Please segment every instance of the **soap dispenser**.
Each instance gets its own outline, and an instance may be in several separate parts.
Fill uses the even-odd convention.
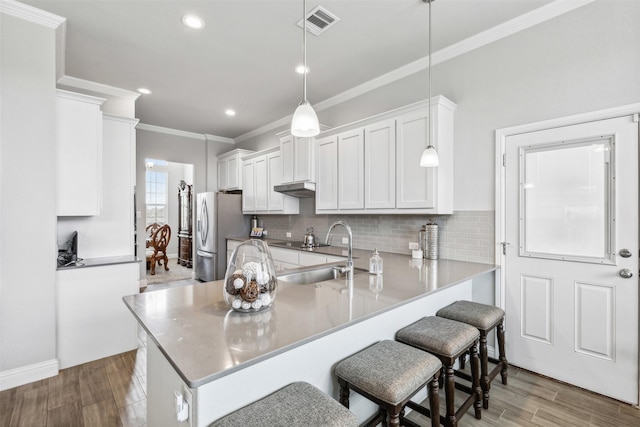
[[[376,248],[372,256],[370,257],[369,262],[369,273],[379,275],[383,273],[383,260],[378,251],[377,248]]]

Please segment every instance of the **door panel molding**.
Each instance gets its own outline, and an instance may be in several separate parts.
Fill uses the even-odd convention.
[[[522,275],[520,281],[521,311],[522,315],[520,328],[522,337],[547,344],[553,345],[553,278],[529,276]]]
[[[592,356],[615,361],[615,290],[614,286],[575,282],[575,338],[575,351]]]

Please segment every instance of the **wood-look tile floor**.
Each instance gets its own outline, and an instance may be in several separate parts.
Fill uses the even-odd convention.
[[[0,392],[0,427],[24,426],[29,427],[110,427],[114,426],[133,427],[146,427],[146,335],[140,334],[138,341],[138,349],[84,364],[61,370],[57,376]]]
[[[141,332],[138,350],[132,351],[63,370],[55,377],[0,392],[0,427],[26,426],[31,427],[119,427],[146,427],[146,337]],[[482,420],[475,420],[472,409],[460,420],[459,427],[510,426],[630,426],[640,427],[640,410],[629,405],[510,366],[508,386],[501,385],[499,375],[492,384],[489,410],[482,410]],[[430,425],[428,420],[414,412],[409,417],[423,425]],[[441,413],[444,413],[444,396],[441,391]],[[465,398],[461,393],[458,402]]]

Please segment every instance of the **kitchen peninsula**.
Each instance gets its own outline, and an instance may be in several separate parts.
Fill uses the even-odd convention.
[[[208,282],[124,297],[125,303],[148,334],[147,353],[148,424],[155,426],[205,426],[214,420],[293,381],[305,380],[336,398],[338,394],[338,388],[331,371],[336,362],[379,340],[393,338],[397,330],[422,317],[434,314],[440,307],[459,299],[472,299],[476,287],[493,287],[496,266],[449,260],[429,261],[398,254],[382,253],[384,260],[384,275],[378,276],[363,273],[355,274],[352,280],[338,279],[305,285],[298,285],[279,281],[277,298],[272,308],[255,313],[242,313],[230,311],[223,298],[223,281]],[[353,395],[350,408],[362,421],[377,409],[365,400]],[[182,396],[189,402],[188,419],[178,422],[176,415],[176,396]],[[354,253],[355,267],[366,268],[370,252],[356,249]],[[341,248],[329,247],[314,250],[333,256],[343,256]]]

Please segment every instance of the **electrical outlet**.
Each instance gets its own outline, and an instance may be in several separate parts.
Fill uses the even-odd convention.
[[[342,244],[348,244],[348,237],[343,237],[342,240]]]
[[[419,244],[416,242],[409,242],[409,249],[411,250],[415,250],[419,249]]]
[[[187,413],[187,419],[183,421],[192,420],[192,407],[193,409],[192,394],[190,390],[190,389],[183,384],[182,389],[182,393],[184,401],[188,406]]]
[[[292,233],[288,231],[287,233],[286,231],[286,236],[287,238],[291,238],[292,237]]]

